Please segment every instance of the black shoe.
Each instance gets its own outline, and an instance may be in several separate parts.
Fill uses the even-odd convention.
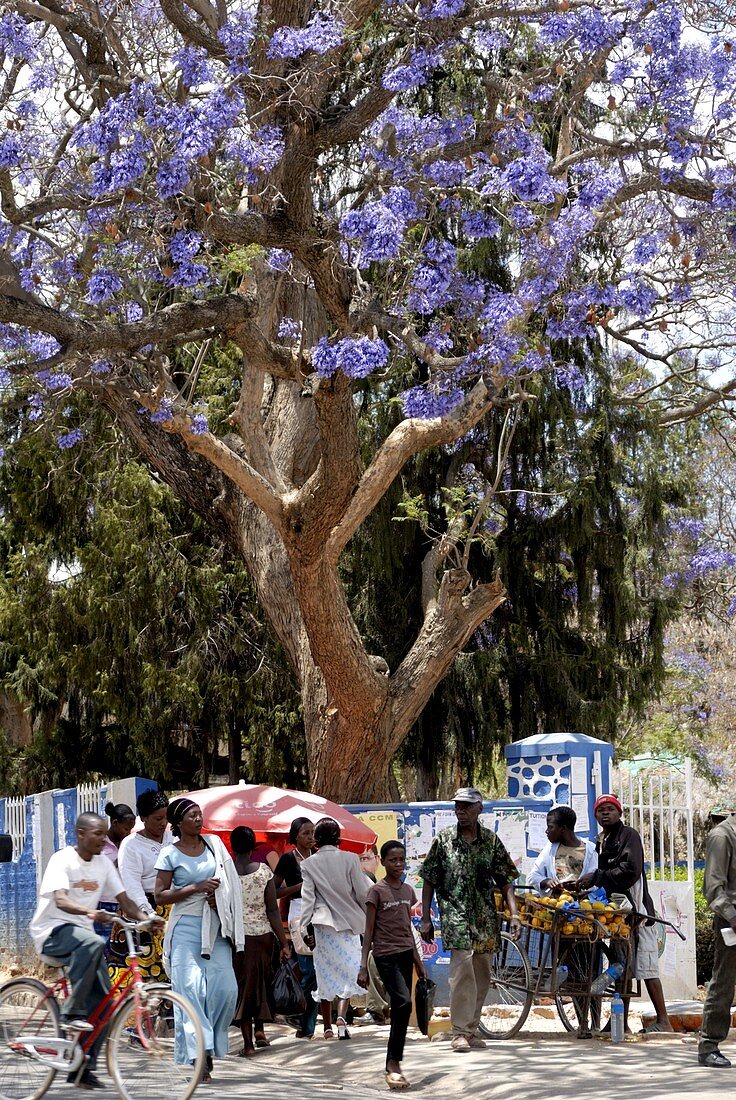
[[[86,1069],[78,1077],[78,1071],[70,1072],[67,1077],[67,1083],[75,1084],[78,1088],[86,1090],[100,1090],[106,1088],[93,1071]]]
[[[712,1068],[727,1068],[731,1067],[731,1062],[718,1050],[713,1050],[706,1053],[698,1053],[698,1064]]]

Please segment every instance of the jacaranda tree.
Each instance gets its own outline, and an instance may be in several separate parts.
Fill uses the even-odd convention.
[[[468,639],[505,599],[501,580],[473,581],[471,550],[494,533],[485,523],[495,494],[508,490],[503,461],[541,375],[569,396],[584,423],[593,397],[581,347],[604,344],[613,371],[617,403],[648,406],[641,423],[665,426],[713,408],[736,388],[717,373],[732,346],[736,172],[732,166],[736,70],[719,5],[578,0],[488,4],[474,0],[273,0],[6,0],[0,21],[2,137],[0,141],[0,301],[6,398],[24,402],[26,430],[54,431],[60,448],[72,448],[85,433],[80,395],[94,394],[154,470],[246,562],[265,611],[295,670],[302,695],[312,785],[344,799],[382,795],[391,757]],[[409,461],[422,452],[482,434],[490,418],[497,424],[495,455],[453,469],[440,529],[433,529],[421,570],[423,622],[395,667],[366,651],[338,573],[342,552]],[[401,401],[393,427],[368,445],[358,401]]]

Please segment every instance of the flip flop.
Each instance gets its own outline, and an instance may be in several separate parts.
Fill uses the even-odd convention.
[[[403,1090],[410,1087],[410,1083],[403,1073],[390,1072],[386,1072],[385,1079],[388,1088],[392,1090]]]
[[[675,1034],[674,1029],[666,1027],[662,1024],[655,1021],[644,1029],[644,1034]]]
[[[323,1036],[325,1040],[334,1040],[335,1036],[332,1028],[324,1029],[324,1036]]]

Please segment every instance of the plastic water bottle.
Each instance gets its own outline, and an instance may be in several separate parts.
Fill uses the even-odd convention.
[[[623,966],[618,963],[614,963],[607,968],[591,985],[591,994],[602,994],[610,985],[615,983],[623,975]]]
[[[622,1043],[624,1040],[624,1004],[620,995],[616,992],[611,1001],[610,1034],[612,1043]]]
[[[557,991],[568,979],[569,975],[568,967],[563,965],[557,968],[553,977],[551,971],[546,977],[540,989],[548,992],[553,990]]]

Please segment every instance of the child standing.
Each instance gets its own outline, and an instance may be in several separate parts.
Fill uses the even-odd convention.
[[[418,902],[413,888],[401,880],[406,868],[405,846],[396,840],[389,840],[382,846],[380,854],[386,877],[371,887],[366,900],[367,912],[360,970],[357,979],[357,984],[366,989],[369,981],[367,966],[369,953],[372,949],[377,969],[390,997],[391,1021],[386,1064],[386,1083],[390,1089],[406,1089],[410,1083],[401,1070],[406,1034],[412,1007],[412,973],[415,968],[419,977],[425,977],[424,967],[413,934],[410,916],[411,908]]]

